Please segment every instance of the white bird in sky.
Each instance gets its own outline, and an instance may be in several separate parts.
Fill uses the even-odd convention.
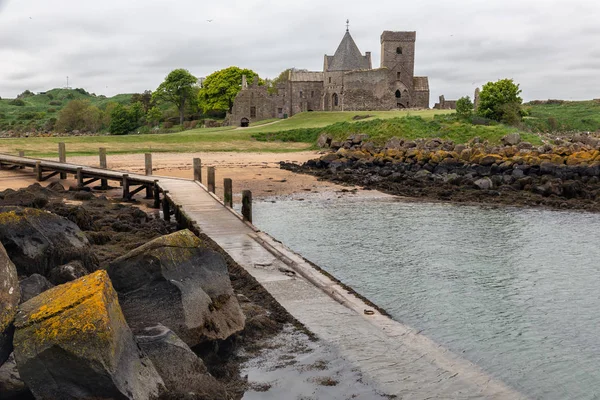
[[[210,19],[206,21],[209,22],[209,23],[213,21],[213,19]]]

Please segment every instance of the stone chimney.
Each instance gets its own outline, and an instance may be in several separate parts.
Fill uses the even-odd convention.
[[[369,51],[368,51],[366,53],[365,51],[365,56],[368,62],[369,68],[370,69],[372,69],[371,52]]]

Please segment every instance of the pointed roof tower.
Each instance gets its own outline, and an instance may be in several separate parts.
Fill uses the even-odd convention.
[[[370,63],[367,56],[363,56],[357,46],[349,32],[349,28],[347,27],[346,32],[341,42],[333,56],[327,56],[327,71],[346,71],[366,69],[370,69]]]

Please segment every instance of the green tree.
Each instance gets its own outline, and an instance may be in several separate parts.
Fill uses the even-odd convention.
[[[146,121],[153,126],[156,126],[161,121],[162,117],[162,112],[157,106],[153,107],[147,112],[146,117]]]
[[[72,100],[61,110],[55,127],[57,131],[71,132],[75,130],[94,132],[97,132],[101,127],[101,111],[87,100]]]
[[[215,72],[205,78],[202,87],[199,92],[198,97],[199,104],[205,113],[213,111],[231,111],[232,105],[235,98],[241,89],[242,75],[245,75],[248,82],[251,83],[258,74],[250,69],[243,69],[233,66]],[[264,83],[259,80],[259,84]]]
[[[512,79],[503,79],[496,82],[489,82],[484,85],[480,93],[477,114],[483,117],[506,123],[517,123],[521,118],[521,112],[522,98],[518,96],[521,92],[519,84],[515,84]]]
[[[457,99],[456,107],[456,111],[457,115],[461,118],[466,119],[470,118],[472,114],[474,106],[469,96],[465,96],[467,97],[461,97],[458,101]]]
[[[166,102],[175,105],[179,112],[180,120],[180,124],[183,124],[186,104],[192,97],[194,92],[193,89],[197,82],[197,78],[188,71],[184,69],[175,69],[168,74],[168,75],[152,95],[152,99],[156,102]]]
[[[134,104],[138,102],[142,104],[143,105],[144,113],[147,113],[154,105],[154,103],[152,99],[152,91],[148,90],[146,90],[142,93],[134,93],[131,98],[131,104]]]
[[[135,121],[133,113],[126,107],[122,104],[118,104],[112,109],[111,116],[111,120],[109,129],[111,134],[116,135],[123,135],[127,134],[132,131],[137,127]]]

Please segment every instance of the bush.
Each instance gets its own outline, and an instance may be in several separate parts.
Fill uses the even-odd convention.
[[[194,121],[190,121],[190,129],[194,129],[198,126],[201,121],[197,120],[192,120]]]
[[[75,130],[94,132],[97,132],[101,126],[101,113],[99,109],[91,104],[88,100],[73,100],[66,105],[60,112],[56,125],[56,129],[59,131],[71,132]]]
[[[18,99],[34,96],[34,93],[28,90],[25,90],[25,91],[18,95],[17,98]]]
[[[472,114],[474,106],[469,96],[465,96],[467,97],[461,97],[458,101],[457,99],[456,107],[456,111],[457,115],[461,118],[466,119],[470,118]]]
[[[85,89],[81,88],[75,88],[77,89],[73,89],[77,92],[83,95],[89,95],[89,94]]]
[[[173,123],[168,121],[167,122],[163,122],[162,127],[164,129],[169,129],[173,127]]]
[[[16,119],[19,120],[31,120],[35,119],[36,115],[36,113],[34,112],[25,112],[20,114],[19,114]]]
[[[49,113],[55,113],[56,111],[56,109],[54,108],[48,108],[47,111]]]
[[[484,85],[480,93],[477,114],[482,117],[488,118],[497,121],[514,124],[521,120],[521,110],[522,98],[518,96],[521,92],[519,85],[514,83],[512,79],[503,79],[496,82],[489,82]]]
[[[57,119],[53,117],[46,121],[43,128],[47,131],[52,131],[56,125]]]
[[[548,125],[550,132],[554,132],[558,130],[559,124],[556,118],[554,117],[548,117]]]
[[[48,105],[59,106],[63,103],[62,102],[57,100],[52,100],[54,101],[50,101]]]
[[[25,102],[21,99],[17,98],[18,99],[11,100],[9,103],[9,105],[18,106],[25,106]]]
[[[54,98],[54,96],[50,93],[46,94],[46,96],[51,100],[55,99]]]
[[[75,97],[76,96],[72,93],[68,93],[65,97],[66,99],[73,100]]]

